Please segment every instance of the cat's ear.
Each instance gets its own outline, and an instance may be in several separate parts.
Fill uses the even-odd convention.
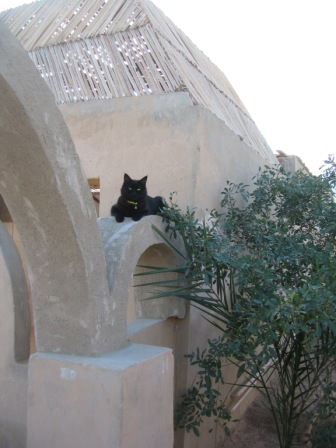
[[[130,176],[129,175],[125,173],[124,176],[124,182],[127,182],[131,180]]]
[[[146,185],[147,179],[148,176],[146,176],[142,178],[139,182],[144,185]]]

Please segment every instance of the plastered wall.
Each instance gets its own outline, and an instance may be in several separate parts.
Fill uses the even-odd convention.
[[[266,162],[254,150],[249,147],[220,120],[212,113],[198,106],[193,105],[187,92],[178,92],[170,94],[60,105],[60,109],[67,124],[86,173],[87,177],[100,177],[101,193],[100,216],[109,216],[111,204],[117,200],[125,171],[136,180],[148,174],[148,191],[151,196],[162,195],[167,198],[171,192],[177,192],[177,200],[181,207],[196,206],[202,215],[207,210],[219,205],[221,190],[227,179],[235,181],[250,181],[260,165]]]
[[[126,322],[118,317],[107,280],[106,261],[92,199],[80,161],[64,121],[51,96],[25,51],[0,21],[0,157],[0,193],[9,211],[20,237],[27,261],[29,281],[32,288],[33,318],[35,322],[37,352],[29,358],[29,321],[28,292],[22,268],[18,276],[21,259],[7,230],[0,239],[1,342],[7,348],[1,351],[0,368],[1,401],[0,412],[0,446],[8,448],[48,448],[81,446],[85,447],[118,448],[135,446],[135,438],[140,437],[137,446],[145,448],[171,448],[173,441],[173,358],[169,348],[130,344],[121,328]],[[20,320],[20,310],[25,310],[25,315]]]
[[[101,189],[100,217],[109,216],[110,206],[118,197],[124,171],[136,179],[149,174],[148,189],[151,195],[160,194],[167,198],[170,192],[177,191],[177,200],[181,207],[197,207],[199,217],[220,204],[220,193],[227,180],[249,183],[259,166],[266,163],[220,120],[207,110],[193,105],[187,92],[162,95],[61,105],[60,109],[70,132],[74,145],[50,95],[25,53],[5,30],[1,30],[1,61],[9,61],[0,66],[0,92],[3,105],[1,119],[1,192],[17,226],[26,253],[32,287],[38,353],[31,358],[29,392],[31,398],[28,416],[28,447],[46,446],[41,440],[48,441],[48,447],[57,446],[57,430],[64,424],[63,397],[71,404],[81,397],[80,378],[86,376],[88,360],[74,359],[72,355],[103,355],[109,351],[121,349],[118,356],[137,356],[145,347],[128,350],[126,337],[118,329],[125,319],[119,319],[108,294],[104,259],[93,208],[85,178],[99,177]],[[129,334],[129,340],[153,344],[153,339],[167,341],[175,356],[175,394],[183,393],[192,380],[193,372],[188,367],[183,355],[198,346],[203,347],[214,332],[196,310],[192,309],[183,317],[172,316],[167,324],[152,327],[153,331]],[[168,350],[155,355],[158,359],[149,372],[159,391],[163,360],[167,358],[164,401],[169,405],[166,410],[166,420],[169,424],[165,440],[169,448],[172,440],[172,377],[173,361]],[[180,432],[175,439],[176,448],[200,448],[205,445],[220,446],[220,431],[213,431],[210,435],[204,430],[198,439]],[[85,440],[86,423],[79,408],[74,421],[78,425],[80,440]],[[99,383],[100,362],[92,361],[92,393]],[[118,368],[102,356],[103,368],[109,365],[111,382]],[[129,251],[130,265],[134,266],[142,252]],[[142,365],[152,365],[153,348],[141,360]],[[77,387],[72,386],[73,396],[68,394],[64,379],[78,382]],[[128,415],[114,415],[118,420],[118,428],[124,428]],[[135,374],[128,383],[129,387],[147,379]],[[131,395],[128,404],[133,412],[138,401]],[[169,325],[170,338],[159,336]],[[51,411],[57,407],[57,428]],[[91,431],[93,443],[98,432],[99,420],[95,431]],[[64,371],[77,373],[66,378],[62,376]],[[146,405],[150,408],[152,398],[148,392]],[[59,402],[50,408],[50,396]],[[141,421],[136,413],[131,414],[137,424]],[[113,447],[119,448],[118,441],[113,440]],[[106,432],[106,445],[111,439]],[[90,421],[90,412],[84,416]],[[123,374],[128,377],[128,367]],[[139,229],[145,224],[140,221]]]
[[[109,216],[111,204],[117,200],[124,172],[135,178],[140,178],[148,174],[148,190],[150,195],[162,195],[167,198],[171,192],[177,191],[176,199],[181,208],[196,207],[198,216],[206,216],[209,210],[220,207],[221,193],[227,181],[250,183],[260,167],[271,162],[263,159],[238,136],[233,133],[225,124],[212,113],[198,106],[193,105],[187,92],[177,92],[172,94],[81,103],[59,106],[70,131],[87,176],[100,178],[101,192],[100,217]],[[192,382],[195,372],[188,365],[183,355],[198,347],[205,347],[208,338],[215,336],[216,332],[200,315],[198,310],[191,308],[184,319],[176,319],[174,323],[169,322],[170,333],[173,337],[164,339],[174,351],[175,361],[175,394],[177,399]],[[200,438],[178,431],[175,435],[175,448],[203,448],[205,443],[215,447],[222,443],[223,432],[220,428],[209,434],[205,428]],[[157,332],[165,331],[166,327],[155,324],[130,337],[134,340],[144,342],[159,340]],[[237,416],[245,407],[244,403],[237,411]],[[234,377],[234,371],[226,374]]]

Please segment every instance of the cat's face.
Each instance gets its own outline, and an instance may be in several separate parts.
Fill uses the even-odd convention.
[[[125,172],[124,178],[124,182],[121,189],[122,196],[131,200],[137,201],[145,197],[147,194],[146,186],[147,176],[146,176],[140,180],[135,180],[131,179]]]

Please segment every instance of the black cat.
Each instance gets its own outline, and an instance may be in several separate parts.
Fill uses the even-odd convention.
[[[117,203],[112,206],[111,211],[111,215],[114,216],[117,222],[123,222],[125,217],[131,217],[133,221],[138,221],[143,217],[149,215],[156,215],[164,205],[164,200],[161,196],[151,197],[147,195],[146,183],[147,181],[147,176],[146,176],[140,180],[132,180],[125,172],[124,177],[124,182],[121,188],[121,195],[118,199]]]

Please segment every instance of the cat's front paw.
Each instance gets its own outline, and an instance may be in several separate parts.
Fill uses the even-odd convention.
[[[141,215],[139,216],[138,214],[137,216],[133,216],[132,219],[134,221],[139,221],[141,219]]]
[[[119,223],[123,222],[124,220],[124,216],[123,216],[117,215],[119,216],[115,216],[116,221]]]

